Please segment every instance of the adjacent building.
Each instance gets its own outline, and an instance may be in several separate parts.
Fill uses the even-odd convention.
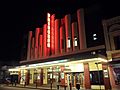
[[[105,39],[105,43],[107,56],[109,65],[109,72],[111,84],[112,88],[115,88],[119,86],[120,84],[120,16],[116,17],[106,20],[103,20],[104,35]]]

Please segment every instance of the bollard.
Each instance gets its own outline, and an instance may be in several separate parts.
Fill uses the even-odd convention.
[[[59,85],[57,85],[57,90],[59,90]]]
[[[70,90],[72,90],[72,84],[70,83],[69,82]]]
[[[80,83],[76,83],[76,89],[80,90],[78,89],[80,89]]]
[[[51,90],[52,90],[52,80],[51,82]]]

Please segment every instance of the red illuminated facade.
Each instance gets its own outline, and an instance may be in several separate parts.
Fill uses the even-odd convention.
[[[29,32],[28,45],[28,55],[27,60],[33,59],[37,59],[41,57],[51,56],[56,54],[58,55],[63,53],[67,53],[80,50],[86,48],[86,43],[85,34],[84,27],[85,29],[83,22],[84,24],[84,20],[82,16],[83,11],[82,10],[78,10],[77,13],[77,21],[75,22],[71,22],[71,14],[65,15],[65,17],[61,19],[57,19],[55,18],[55,14],[51,15],[50,14],[49,12],[47,15],[47,24],[45,24],[43,25],[43,29],[39,28],[36,28],[35,35],[35,37],[32,36],[32,31]],[[42,32],[44,33],[39,33]]]

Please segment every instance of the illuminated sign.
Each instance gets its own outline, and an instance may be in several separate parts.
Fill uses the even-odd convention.
[[[50,47],[50,13],[48,13],[47,16],[47,47]]]

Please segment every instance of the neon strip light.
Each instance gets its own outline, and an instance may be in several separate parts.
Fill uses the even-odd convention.
[[[47,17],[47,47],[51,48],[50,47],[50,14],[48,12]]]

